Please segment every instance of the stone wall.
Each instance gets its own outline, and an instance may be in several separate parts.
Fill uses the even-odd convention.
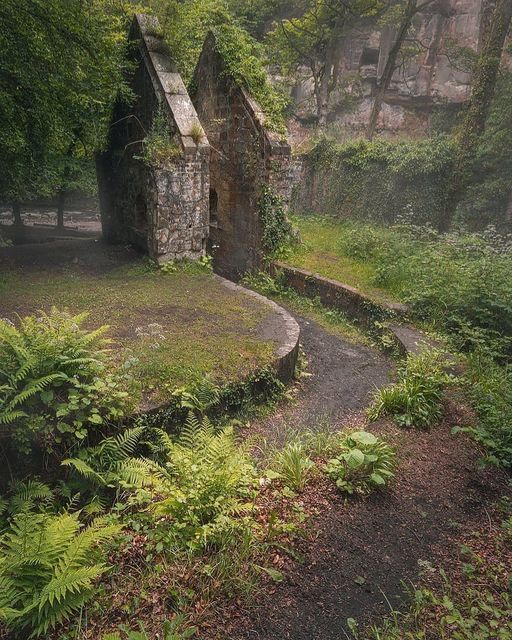
[[[119,99],[114,110],[107,151],[96,158],[104,238],[110,242],[135,244],[159,262],[185,258],[197,259],[205,254],[208,231],[209,207],[209,147],[208,142],[181,78],[172,64],[168,49],[159,34],[160,30],[156,19],[148,16],[137,15],[134,19],[129,39],[134,43],[131,54],[135,69],[129,83],[136,99],[130,105]],[[150,145],[150,140],[157,138],[157,144]]]
[[[210,33],[207,38],[194,75],[192,99],[211,146],[210,171],[210,249],[214,258],[215,271],[229,278],[236,279],[246,271],[255,269],[260,266],[263,255],[261,243],[262,229],[258,208],[258,202],[263,184],[268,184],[287,201],[290,195],[291,175],[290,147],[279,135],[268,130],[264,125],[265,117],[258,105],[227,71],[225,62],[217,49],[214,35]]]

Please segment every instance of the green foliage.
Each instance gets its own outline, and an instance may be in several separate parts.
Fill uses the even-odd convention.
[[[315,245],[315,228],[323,232],[323,221],[319,220],[317,226],[309,217],[307,222],[310,247],[301,248],[311,260],[316,259],[315,270],[326,276],[334,277],[331,270],[337,255],[344,266],[347,255],[352,261],[350,266],[354,274],[364,277],[363,285],[383,289],[409,304],[416,319],[427,322],[440,332],[447,334],[457,350],[471,351],[485,347],[497,356],[509,353],[511,349],[512,323],[512,256],[510,237],[498,234],[492,226],[482,233],[455,232],[440,234],[430,227],[404,223],[386,227],[373,224],[348,221],[331,222],[327,229],[334,236],[328,262],[323,258],[324,244]],[[348,283],[360,285],[348,279]]]
[[[485,446],[488,451],[486,461],[495,464],[500,464],[507,468],[512,468],[512,369],[511,365],[499,366],[486,354],[476,353],[469,360],[469,368],[465,377],[465,383],[466,392],[477,414],[478,422],[476,426],[469,427],[462,430],[469,433]]]
[[[269,256],[276,257],[285,250],[287,244],[290,243],[292,234],[292,227],[286,216],[284,205],[281,197],[274,192],[269,186],[265,185],[258,203],[259,216],[263,226],[262,243],[265,250]]]
[[[19,328],[7,320],[0,320],[0,388],[2,392],[0,403],[0,423],[4,430],[8,428],[12,443],[20,451],[28,453],[35,442],[51,453],[82,441],[87,437],[89,430],[97,430],[108,421],[120,419],[126,411],[128,392],[122,388],[121,378],[108,370],[106,358],[107,340],[103,337],[108,327],[87,331],[80,327],[88,314],[71,316],[54,308],[49,314],[43,313],[38,317],[28,316],[19,320]]]
[[[292,489],[299,491],[303,490],[308,480],[315,465],[308,455],[305,447],[303,443],[297,440],[288,443],[276,453],[272,466],[272,471],[277,472],[287,486]]]
[[[80,478],[79,487],[82,495],[88,491],[97,503],[103,491],[110,489],[133,490],[151,484],[154,465],[148,460],[136,455],[141,445],[142,438],[147,435],[148,429],[145,425],[123,430],[120,434],[104,439],[98,446],[79,449],[77,457],[63,460],[61,464],[70,468]]]
[[[142,142],[143,153],[141,157],[144,162],[151,166],[160,166],[175,162],[181,157],[181,147],[172,130],[170,121],[162,106],[160,104],[154,116],[150,129]]]
[[[13,517],[9,530],[0,537],[0,618],[9,630],[35,637],[46,635],[49,630],[62,621],[68,619],[84,605],[94,592],[93,583],[106,571],[106,566],[97,560],[102,559],[97,546],[111,539],[120,530],[117,525],[108,524],[99,518],[82,530],[77,514],[48,515],[23,511]]]
[[[330,212],[334,215],[388,223],[405,218],[416,224],[430,223],[435,226],[439,223],[439,215],[443,208],[454,159],[455,145],[448,136],[437,136],[419,141],[393,141],[376,138],[373,142],[360,139],[341,144],[323,138],[306,157],[306,165],[309,171],[316,175],[315,184],[321,185],[321,189],[315,190],[313,201],[307,204],[299,188],[294,204],[296,211],[306,213],[309,205],[318,213]]]
[[[249,507],[246,501],[251,495],[255,471],[250,456],[236,443],[231,427],[217,432],[206,417],[200,421],[190,413],[187,423],[177,439],[164,437],[166,460],[163,466],[155,471],[153,485],[137,491],[132,503],[148,507],[149,519],[135,526],[144,526],[149,539],[154,543],[156,552],[185,550],[196,552],[208,546],[221,544],[223,539],[234,535],[244,525],[238,517],[244,514]],[[139,513],[134,519],[144,520]]]
[[[265,125],[270,129],[286,137],[286,127],[284,119],[284,112],[287,102],[286,96],[270,83],[265,68],[262,63],[264,56],[264,48],[236,25],[225,24],[215,29],[216,45],[226,65],[228,73],[242,86],[246,88],[259,105],[265,115]]]
[[[358,431],[350,434],[341,442],[340,451],[335,457],[328,461],[326,468],[327,473],[341,491],[351,494],[358,493],[367,494],[386,485],[394,475],[395,461],[395,454],[392,448],[383,441],[372,434],[364,431]]]
[[[183,3],[176,0],[151,0],[151,4],[159,18],[167,41],[179,70],[187,83],[191,80],[205,40],[209,31],[214,32],[217,48],[224,60],[227,71],[240,85],[247,89],[261,107],[266,117],[266,125],[283,135],[286,131],[283,114],[286,103],[285,97],[270,84],[264,67],[265,55],[263,47],[242,28],[235,19],[227,0],[189,0]]]
[[[390,416],[399,425],[405,427],[428,428],[441,418],[442,410],[443,387],[450,381],[450,377],[444,372],[442,353],[434,350],[425,350],[417,355],[409,355],[405,364],[398,372],[398,382],[380,389],[376,392],[374,402],[368,410],[368,418],[373,421],[383,416]]]
[[[476,229],[483,229],[491,223],[500,227],[510,229],[510,219],[507,220],[506,212],[509,205],[512,188],[512,165],[509,151],[512,141],[512,74],[503,68],[497,83],[496,93],[485,129],[480,139],[473,162],[473,169],[470,183],[465,197],[459,205],[456,218]]]
[[[91,0],[85,3],[80,0],[27,0],[22,5],[14,0],[4,0],[0,8],[0,21],[4,27],[0,34],[0,47],[3,53],[0,64],[0,196],[14,200],[55,193],[61,186],[68,187],[74,171],[68,172],[72,157],[79,161],[91,156],[103,140],[112,103],[119,89],[124,89],[123,77],[126,16],[113,10],[110,0]]]
[[[163,623],[160,637],[164,640],[185,640],[193,637],[196,633],[195,627],[186,627],[186,623],[185,616],[181,615],[177,615],[176,617]],[[151,640],[151,638],[144,629],[144,625],[140,622],[140,630],[136,631],[124,625],[120,629],[121,633],[110,633],[103,636],[101,640]]]

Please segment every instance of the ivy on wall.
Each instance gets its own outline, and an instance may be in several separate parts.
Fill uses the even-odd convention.
[[[371,142],[361,139],[341,144],[325,139],[321,140],[305,158],[306,174],[294,197],[293,208],[299,212],[310,212],[327,213],[385,222],[392,222],[406,218],[408,222],[437,224],[443,208],[444,200],[454,161],[455,145],[448,136],[440,135],[424,140],[392,141],[377,139]]]
[[[292,236],[292,226],[286,216],[285,207],[282,199],[269,185],[264,185],[262,189],[262,193],[258,203],[258,209],[263,228],[262,239],[262,244],[266,254],[275,257],[289,242]]]

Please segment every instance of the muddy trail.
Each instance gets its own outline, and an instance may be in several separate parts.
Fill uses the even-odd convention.
[[[396,479],[386,492],[376,493],[366,499],[345,499],[338,494],[314,521],[315,539],[299,541],[300,562],[290,562],[279,585],[269,582],[253,603],[249,612],[235,612],[226,627],[231,640],[338,640],[351,637],[346,620],[353,617],[364,624],[377,619],[393,608],[403,607],[407,598],[403,586],[417,578],[422,568],[458,551],[457,535],[463,525],[467,532],[473,524],[488,521],[489,505],[507,492],[507,476],[494,469],[483,469],[477,464],[482,452],[467,437],[450,433],[453,425],[466,423],[471,418],[464,406],[454,398],[447,401],[443,421],[430,431],[404,431],[385,421],[373,424],[370,429],[381,434],[397,447],[399,462]],[[286,424],[294,428],[312,427],[325,415],[337,426],[352,422],[368,403],[372,391],[389,380],[392,364],[383,356],[367,347],[350,344],[326,331],[314,322],[298,318],[302,328],[302,340],[313,376],[304,384],[297,402],[257,426],[268,434]]]

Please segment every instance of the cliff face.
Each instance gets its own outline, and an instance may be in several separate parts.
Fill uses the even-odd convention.
[[[479,51],[488,0],[439,0],[416,16],[414,24],[414,41],[408,44],[409,52],[404,64],[395,73],[381,112],[379,128],[390,132],[403,130],[422,131],[427,125],[434,104],[459,104],[467,100],[470,90],[470,76],[467,58],[471,51]],[[329,99],[328,121],[356,130],[364,127],[368,121],[377,80],[382,74],[389,50],[396,36],[396,29],[392,26],[366,25],[356,26],[345,34],[341,34],[335,45],[333,79],[333,86]],[[296,107],[297,121],[303,124],[314,119],[315,107],[312,82],[305,68],[300,70],[292,92]]]

